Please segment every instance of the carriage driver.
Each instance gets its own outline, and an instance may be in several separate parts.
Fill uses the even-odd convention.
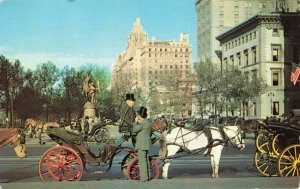
[[[149,161],[148,152],[152,145],[151,138],[151,132],[152,134],[151,127],[151,122],[149,119],[145,119],[147,118],[147,108],[143,107],[140,107],[139,111],[138,109],[138,114],[134,121],[136,121],[133,126],[132,132],[137,134],[136,143],[135,149],[138,150],[138,159],[140,171],[140,181],[145,182],[149,181],[150,177],[150,165]]]
[[[125,102],[123,103],[120,114],[121,123],[119,127],[119,132],[121,133],[123,133],[128,136],[132,135],[130,133],[132,129],[132,125],[134,124],[136,115],[135,111],[133,108],[134,103],[135,101],[134,94],[126,94]],[[131,136],[133,145],[135,145],[135,137],[133,136]]]

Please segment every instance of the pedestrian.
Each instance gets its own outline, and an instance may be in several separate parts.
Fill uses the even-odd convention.
[[[149,181],[150,179],[150,166],[148,154],[149,150],[150,149],[152,145],[151,138],[151,122],[149,119],[145,119],[147,118],[147,108],[145,107],[140,107],[139,111],[138,109],[138,114],[135,119],[135,125],[134,123],[132,132],[137,134],[136,140],[136,144],[135,149],[138,150],[138,158],[140,173],[140,181],[145,182]]]
[[[122,133],[127,136],[131,136],[133,145],[135,145],[135,136],[132,136],[131,135],[132,125],[134,124],[136,115],[135,111],[133,108],[135,101],[134,94],[126,94],[125,101],[122,105],[121,111],[120,114],[120,118],[121,122],[119,128],[119,132]]]

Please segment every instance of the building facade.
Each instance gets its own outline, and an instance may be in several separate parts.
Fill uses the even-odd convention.
[[[230,28],[235,26],[258,13],[285,12],[295,12],[300,11],[300,0],[196,0],[195,4],[196,8],[197,20],[197,61],[204,61],[208,59],[212,62],[220,63],[220,56],[221,48],[218,41],[214,38]]]
[[[122,90],[127,92],[132,91],[142,100],[142,105],[147,105],[154,102],[153,96],[157,97],[156,101],[159,105],[166,106],[171,103],[173,94],[175,89],[180,97],[191,95],[191,87],[186,87],[191,81],[190,77],[191,73],[192,50],[189,41],[189,36],[186,34],[180,34],[179,42],[173,41],[148,40],[148,37],[142,26],[139,17],[134,24],[132,31],[129,36],[128,41],[128,46],[125,52],[118,55],[116,63],[113,68],[113,80],[112,87],[116,89]],[[181,105],[186,107],[181,112],[181,116],[187,116],[191,110],[191,98],[185,98]]]
[[[260,96],[253,102],[249,102],[244,113],[245,118],[264,118],[268,116],[278,116],[289,112],[291,109],[300,108],[300,87],[299,82],[295,87],[290,81],[291,67],[292,63],[300,64],[300,26],[293,23],[300,23],[300,13],[275,13],[271,14],[258,14],[227,31],[217,37],[220,42],[222,53],[222,65],[224,70],[228,66],[237,66],[250,77],[258,77],[262,79],[267,83],[268,87],[266,92]]]

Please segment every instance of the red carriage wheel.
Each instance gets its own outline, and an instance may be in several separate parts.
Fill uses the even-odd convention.
[[[123,174],[127,179],[128,177],[128,167],[133,159],[137,157],[137,154],[135,153],[130,153],[126,155],[123,159],[121,165],[121,170]]]
[[[83,164],[81,159],[77,152],[70,148],[62,146],[57,146],[59,147],[54,147],[45,152],[42,156],[39,163],[39,172],[42,182],[69,181],[76,181],[80,180],[82,175],[83,169]]]
[[[138,159],[137,157],[132,160],[127,169],[128,169],[128,179],[131,180],[139,180],[140,178],[140,173]],[[159,175],[159,167],[155,160],[156,159],[149,159],[150,163],[150,179],[157,179]]]

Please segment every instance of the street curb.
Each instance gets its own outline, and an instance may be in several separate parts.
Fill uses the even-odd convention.
[[[84,189],[107,188],[113,188],[115,189],[120,188],[125,189],[129,188],[150,189],[156,188],[173,189],[182,188],[197,189],[201,188],[200,185],[204,188],[219,189],[240,189],[257,188],[261,189],[268,188],[299,188],[299,178],[295,177],[244,177],[240,178],[219,178],[215,179],[209,178],[187,178],[165,179],[156,179],[146,183],[135,181],[126,180],[120,179],[100,179],[97,181],[89,181],[67,182],[33,182],[11,183],[0,183],[0,187],[3,189],[54,189],[64,189],[68,188],[79,189],[84,188]]]

